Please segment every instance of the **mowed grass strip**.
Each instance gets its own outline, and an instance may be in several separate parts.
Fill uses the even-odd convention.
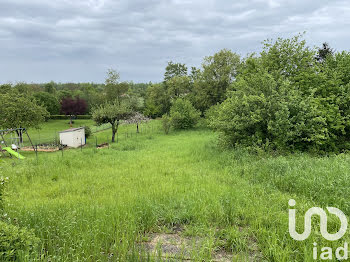
[[[198,129],[193,131],[175,132],[167,136],[159,133],[151,133],[120,141],[105,149],[66,150],[63,156],[59,153],[40,154],[38,163],[34,157],[21,161],[6,162],[1,168],[1,175],[10,177],[6,200],[6,211],[12,222],[33,229],[42,242],[39,259],[49,261],[135,261],[145,259],[158,260],[149,256],[143,244],[152,233],[170,231],[175,227],[183,227],[181,235],[201,238],[201,247],[191,251],[192,259],[200,261],[211,261],[214,253],[221,250],[234,254],[235,260],[296,261],[312,261],[312,243],[316,241],[319,245],[335,247],[340,246],[343,242],[327,242],[320,236],[317,223],[314,224],[314,231],[308,240],[300,242],[291,239],[288,232],[288,199],[293,198],[297,200],[299,232],[302,231],[303,215],[307,209],[313,206],[326,204],[322,191],[323,183],[329,181],[328,176],[322,177],[325,166],[336,163],[339,170],[348,168],[344,163],[344,156],[317,159],[307,156],[277,158],[251,155],[243,151],[219,151],[215,145],[215,135],[210,131]],[[301,179],[291,179],[291,166],[315,165],[301,172]],[[320,190],[312,195],[308,194],[310,178],[316,180]],[[338,223],[336,219],[330,219],[328,227],[330,232],[336,230]],[[280,178],[284,173],[287,178],[285,182]],[[335,198],[332,203],[337,204]]]

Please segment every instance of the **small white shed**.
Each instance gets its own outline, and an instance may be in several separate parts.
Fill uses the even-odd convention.
[[[82,146],[80,145],[85,145],[85,131],[84,127],[80,127],[78,128],[73,128],[69,129],[59,132],[60,142],[63,145],[65,145],[69,147],[73,147],[76,148]]]

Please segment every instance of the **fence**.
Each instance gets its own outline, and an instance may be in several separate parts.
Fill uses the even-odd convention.
[[[122,122],[120,126],[117,134],[115,140],[117,143],[119,139],[126,139],[136,137],[142,134],[148,134],[153,133],[156,129],[157,123],[154,121],[148,121],[150,122],[139,123],[139,126],[137,130],[137,124],[128,124]],[[44,128],[36,130],[34,129],[28,131],[29,134],[32,141],[33,145],[37,146],[46,147],[55,147],[59,146],[60,142],[59,137],[59,130],[49,130]],[[87,140],[88,144],[96,144],[111,143],[112,132],[101,132],[112,128],[110,124],[104,124],[100,126],[89,126],[94,137]],[[26,136],[23,137],[22,143],[19,138],[12,134],[13,135],[5,135],[5,141],[0,141],[1,142],[8,145],[15,144],[21,147],[27,147],[32,146]]]

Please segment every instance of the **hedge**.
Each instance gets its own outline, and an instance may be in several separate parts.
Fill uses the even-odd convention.
[[[69,120],[70,118],[70,116],[68,115],[50,115],[49,119],[54,120]],[[74,116],[73,119],[90,119],[93,117],[90,115],[76,115],[78,116]]]

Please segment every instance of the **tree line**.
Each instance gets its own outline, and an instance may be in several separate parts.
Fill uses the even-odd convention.
[[[114,137],[120,121],[129,117],[136,112],[152,118],[161,117],[167,133],[171,125],[173,128],[190,128],[197,122],[200,116],[206,118],[209,127],[219,132],[221,145],[226,146],[238,146],[257,147],[272,150],[287,150],[340,152],[350,148],[350,53],[345,51],[336,52],[325,43],[320,48],[307,46],[301,35],[288,39],[268,40],[264,42],[261,52],[250,54],[242,58],[231,50],[223,49],[211,56],[205,57],[200,67],[188,67],[184,63],[167,62],[162,83],[145,83],[121,82],[118,71],[109,69],[104,84],[85,83],[73,84],[60,84],[60,83],[0,85],[0,100],[6,100],[7,105],[0,104],[0,115],[12,104],[22,103],[22,108],[34,108],[31,115],[36,111],[41,115],[34,120],[38,122],[49,115],[60,114],[72,115],[81,114],[90,114],[97,123],[111,123]],[[0,126],[6,126],[2,123],[12,115],[7,114],[8,118],[1,118]],[[27,104],[22,101],[26,99]]]

